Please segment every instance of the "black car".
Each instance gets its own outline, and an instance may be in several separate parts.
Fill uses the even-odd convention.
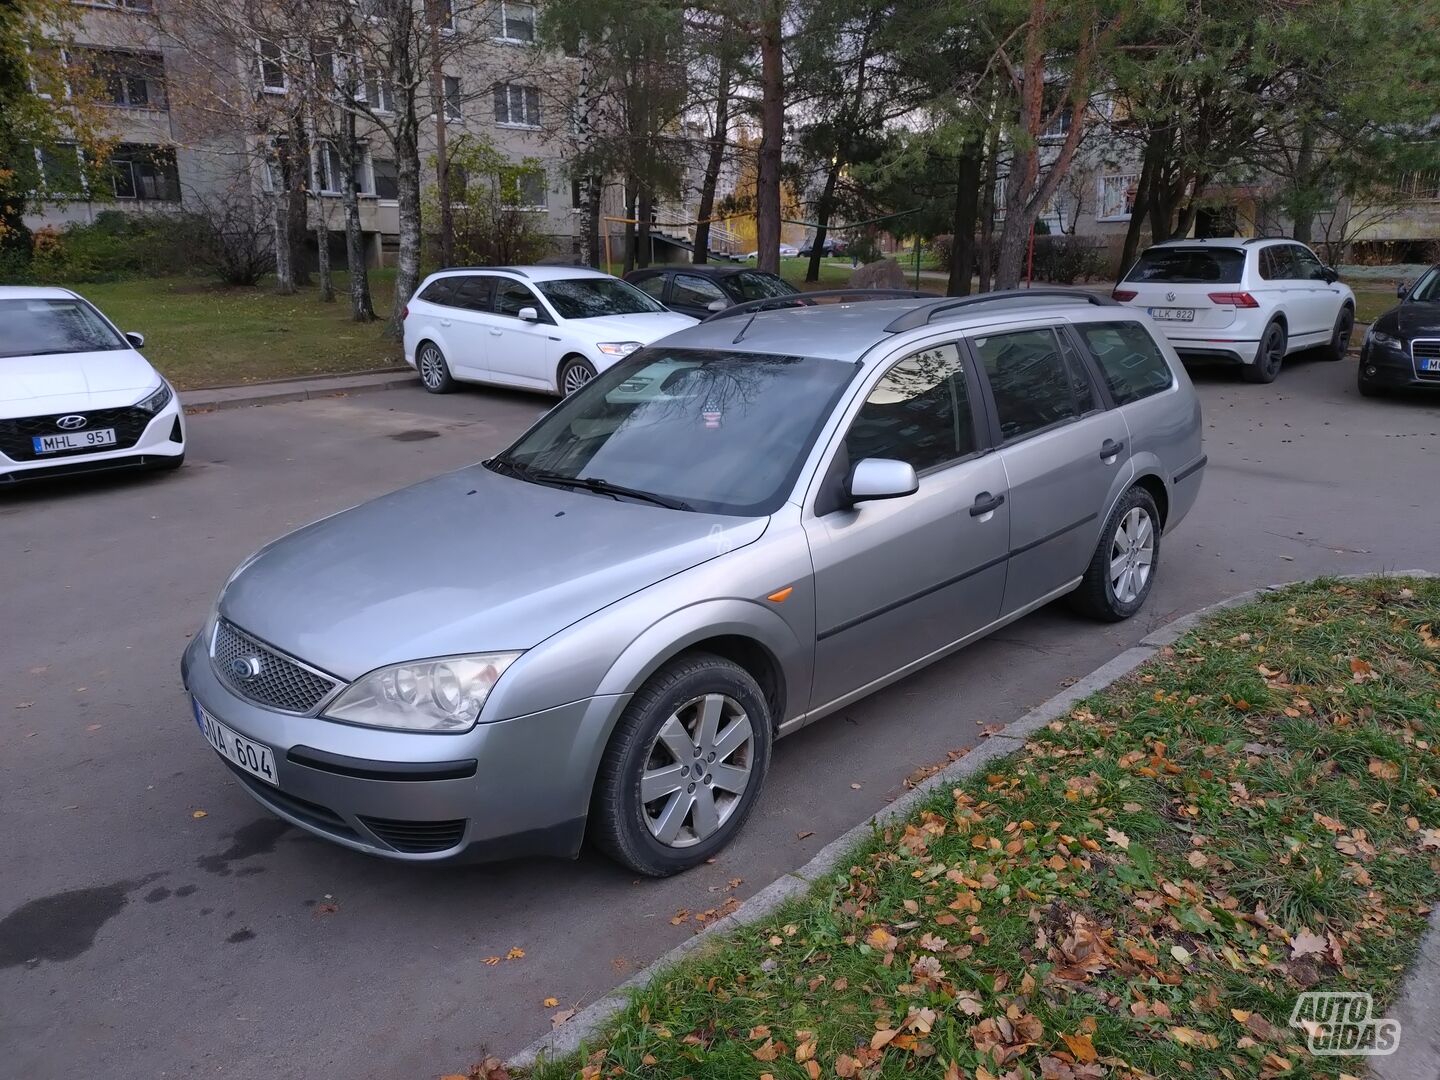
[[[846,243],[843,239],[827,237],[822,246],[822,256],[835,256],[844,255],[848,249]],[[808,241],[800,248],[798,253],[800,257],[810,257],[814,249],[813,241]]]
[[[778,276],[771,273],[742,267],[677,264],[635,270],[624,276],[627,281],[675,311],[701,319],[736,304],[797,294],[799,290]]]
[[[1419,388],[1440,389],[1440,265],[1427,270],[1416,282],[1396,289],[1401,302],[1376,319],[1365,336],[1361,349],[1358,372],[1358,387],[1361,394],[1371,397],[1391,388]]]

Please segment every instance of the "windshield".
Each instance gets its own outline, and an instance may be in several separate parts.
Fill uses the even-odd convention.
[[[1126,282],[1153,283],[1191,283],[1208,284],[1217,283],[1232,284],[1241,282],[1246,252],[1232,248],[1152,248],[1143,253],[1126,278]]]
[[[750,271],[743,271],[730,277],[730,281],[734,292],[738,294],[744,302],[797,294],[800,291],[778,276]]]
[[[4,328],[0,341],[0,357],[74,353],[129,349],[129,344],[87,302],[78,298],[35,299],[34,298],[0,299],[0,327]]]
[[[1406,301],[1424,303],[1433,303],[1440,302],[1440,268],[1432,268],[1423,275],[1410,290],[1405,297]]]
[[[585,277],[572,279],[560,279],[536,282],[537,287],[562,318],[579,319],[615,315],[665,312],[667,308],[624,281],[611,278]]]
[[[773,513],[788,497],[812,443],[858,366],[844,361],[753,353],[648,347],[599,375],[555,408],[500,457],[501,463],[573,479],[601,480],[684,503],[696,511],[751,516]]]

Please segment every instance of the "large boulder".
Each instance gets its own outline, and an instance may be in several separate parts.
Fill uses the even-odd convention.
[[[867,263],[853,271],[849,283],[852,288],[863,289],[904,289],[906,285],[903,271],[897,262],[886,257],[873,262]]]

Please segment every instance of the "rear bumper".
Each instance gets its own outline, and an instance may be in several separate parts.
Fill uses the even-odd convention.
[[[482,724],[463,734],[445,735],[376,730],[263,709],[235,695],[217,678],[200,637],[183,653],[181,678],[197,703],[224,725],[272,750],[278,787],[228,767],[246,792],[269,811],[314,835],[364,853],[397,861],[424,863],[472,862],[531,855],[575,857],[581,844],[596,767],[605,735],[629,697],[595,697],[515,719]],[[196,731],[196,749],[214,754]],[[230,764],[221,757],[217,770]]]
[[[1260,342],[1247,340],[1225,341],[1179,338],[1169,337],[1169,342],[1182,358],[1191,358],[1242,364],[1253,364],[1258,353]]]

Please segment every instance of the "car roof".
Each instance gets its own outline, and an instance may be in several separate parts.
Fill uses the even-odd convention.
[[[520,266],[464,266],[448,267],[436,272],[432,277],[477,273],[500,274],[536,281],[583,278],[587,277],[609,279],[613,276],[585,266],[569,265],[524,265]]]
[[[773,277],[780,276],[743,265],[727,265],[705,264],[669,264],[632,271],[625,277],[638,276],[652,276],[656,274],[672,274],[683,273],[714,277],[731,276],[742,273],[760,274]]]
[[[0,299],[67,299],[74,298],[78,295],[69,289],[48,286],[0,286]]]
[[[1286,237],[1221,237],[1219,238],[1199,238],[1171,240],[1152,245],[1151,248],[1201,248],[1246,249],[1278,244],[1301,244],[1301,242]]]
[[[1017,306],[1015,296],[1007,295],[994,304],[978,302],[956,307],[953,298],[884,299],[774,309],[707,320],[665,337],[664,343],[673,347],[820,357],[862,363],[875,347],[899,338],[911,329],[959,331],[998,324],[1043,321],[1064,322],[1124,319],[1140,322],[1137,312],[1108,300],[1092,305],[1058,299],[1052,303],[1040,301]],[[889,329],[896,320],[929,307],[934,308],[932,323],[914,316],[914,326],[899,330]]]

